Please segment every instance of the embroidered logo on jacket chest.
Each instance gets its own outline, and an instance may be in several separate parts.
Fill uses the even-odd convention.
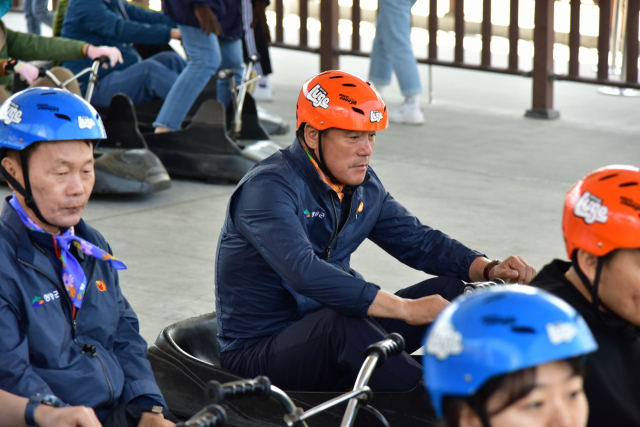
[[[56,290],[52,291],[54,292],[47,293],[42,296],[44,297],[36,296],[34,297],[31,303],[33,307],[38,307],[43,306],[45,302],[49,302],[59,298],[59,292]]]
[[[321,218],[321,219],[325,217],[325,213],[321,211],[315,211],[311,212],[311,211],[305,209],[304,212],[305,217],[308,218]]]

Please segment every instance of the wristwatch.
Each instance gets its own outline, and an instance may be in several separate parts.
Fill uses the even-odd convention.
[[[28,427],[37,427],[34,417],[35,409],[41,404],[53,407],[59,407],[62,405],[62,401],[57,397],[53,395],[39,394],[32,396],[27,404],[25,412],[25,421]]]
[[[141,412],[151,412],[157,414],[163,414],[164,409],[162,406],[158,405],[141,405]]]
[[[502,261],[498,259],[495,259],[485,265],[483,272],[483,276],[486,281],[489,281],[490,279],[489,275],[492,268],[500,264]]]

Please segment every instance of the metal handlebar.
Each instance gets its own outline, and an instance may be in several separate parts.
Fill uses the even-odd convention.
[[[90,102],[93,94],[94,89],[98,82],[98,71],[101,66],[110,62],[109,56],[102,56],[95,59],[91,67],[87,67],[67,80],[61,82],[51,71],[41,67],[39,69],[39,77],[47,77],[59,88],[67,90],[67,85],[76,80],[87,73],[91,73],[87,87],[85,98],[86,102]]]
[[[340,427],[352,427],[360,405],[365,405],[372,397],[373,393],[367,385],[375,368],[383,365],[388,358],[403,353],[405,346],[404,339],[398,333],[387,334],[384,340],[370,345],[365,352],[366,358],[358,375],[353,390],[343,394],[306,411],[296,406],[286,393],[271,384],[269,379],[262,376],[254,379],[232,382],[223,385],[215,381],[208,381],[205,391],[206,400],[210,403],[221,403],[226,400],[248,397],[271,398],[278,402],[286,413],[284,420],[288,427],[307,427],[305,420],[343,402],[348,401],[348,405]],[[368,408],[383,425],[388,425],[383,416],[372,408]]]
[[[404,351],[405,343],[401,335],[395,333],[387,335],[384,340],[374,344],[368,347],[365,353],[367,356],[363,365],[357,377],[356,382],[353,391],[369,389],[367,385],[375,368],[381,366],[389,357],[400,354]],[[366,403],[367,398],[364,394],[350,399],[340,427],[351,427],[353,424],[361,403]]]
[[[482,282],[472,282],[466,284],[463,290],[463,294],[467,294],[472,293],[478,289],[487,288],[493,286],[501,286],[506,284],[503,279],[496,278],[488,281]]]
[[[175,427],[227,427],[227,418],[225,410],[221,406],[214,404],[210,404],[196,414],[187,421],[178,423]]]
[[[270,381],[267,377],[261,376],[254,379],[244,380],[228,383],[223,385],[216,381],[209,381],[206,386],[205,391],[205,397],[208,402],[219,404],[226,400],[230,400],[248,397],[256,397],[264,399],[270,398],[276,401],[283,409],[286,414],[284,418],[287,425],[291,427],[296,426],[307,427],[307,424],[299,417],[304,413],[302,409],[297,407],[287,394],[277,387],[272,385]]]

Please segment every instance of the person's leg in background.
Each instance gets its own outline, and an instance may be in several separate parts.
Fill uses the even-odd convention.
[[[405,100],[400,106],[389,109],[389,118],[392,122],[414,124],[422,124],[425,120],[417,97],[422,91],[420,79],[417,67],[417,62],[413,53],[410,36],[411,32],[411,9],[416,0],[379,0],[378,19],[376,26],[376,34],[370,67],[370,79],[375,86],[382,88],[390,84],[391,78],[389,71],[390,66],[395,73]]]
[[[151,60],[159,62],[159,63],[178,74],[180,74],[186,66],[187,62],[177,53],[172,50],[170,51],[163,51],[155,54],[146,59],[145,61],[149,61]]]
[[[34,12],[34,4],[37,0],[24,0],[23,7],[24,12],[27,25],[27,32],[31,34],[39,35],[41,34],[40,23],[36,16]]]
[[[189,57],[187,64],[173,84],[153,125],[156,127],[156,132],[162,132],[179,130],[183,121],[194,102],[211,77],[219,68],[222,60],[221,55],[221,49],[218,37],[213,33],[207,35],[198,27],[179,25],[181,31],[183,45]],[[242,62],[242,56],[240,52],[240,62]],[[218,97],[220,97],[220,91],[218,87]]]
[[[269,76],[272,72],[272,68],[269,53],[268,44],[271,40],[271,36],[269,30],[264,9],[266,4],[263,0],[251,0],[253,7],[252,13],[253,17],[252,25],[254,25],[253,29],[253,41],[257,52],[260,56],[260,63],[256,65],[256,72],[263,76],[257,83],[253,95],[256,100],[263,101],[273,101],[274,97],[274,93]]]
[[[49,0],[33,0],[32,5],[33,14],[34,14],[37,20],[51,28],[53,27],[54,12],[48,9],[48,4]]]
[[[113,96],[118,93],[123,93],[130,97],[134,104],[149,102],[156,99],[165,99],[168,95],[179,74],[168,68],[158,61],[148,59],[127,68],[121,71],[113,71],[100,80],[99,84],[95,87],[91,103],[100,106],[108,106]]]
[[[243,376],[252,378],[259,375],[265,375],[271,379],[274,385],[286,390],[311,391],[345,391],[353,387],[357,375],[365,359],[365,351],[368,346],[383,339],[388,334],[376,321],[369,317],[360,317],[342,314],[332,309],[324,309],[309,315],[269,337],[252,340],[242,348],[222,353],[221,358],[222,366]],[[388,359],[382,367],[375,370],[369,385],[375,391],[409,391],[418,384],[422,376],[422,367],[404,351],[399,355]]]
[[[244,64],[243,59],[242,41],[241,39],[229,41],[229,40],[219,39],[221,53],[222,59],[220,69],[234,68],[236,71],[235,76],[236,84],[240,84],[242,77]],[[217,86],[217,98],[226,108],[230,103],[232,94],[230,90],[230,79],[218,79]]]

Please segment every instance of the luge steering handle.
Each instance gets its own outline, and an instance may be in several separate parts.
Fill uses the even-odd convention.
[[[397,333],[391,333],[386,336],[384,340],[373,344],[368,347],[365,352],[365,356],[367,357],[373,354],[377,354],[378,358],[376,367],[378,368],[382,366],[388,358],[399,354],[404,351],[405,343],[403,337]]]
[[[254,379],[245,380],[227,383],[223,385],[216,381],[208,381],[205,391],[207,400],[210,403],[219,404],[226,400],[248,397],[256,397],[264,399],[268,398],[271,393],[271,382],[266,376],[260,376]]]

